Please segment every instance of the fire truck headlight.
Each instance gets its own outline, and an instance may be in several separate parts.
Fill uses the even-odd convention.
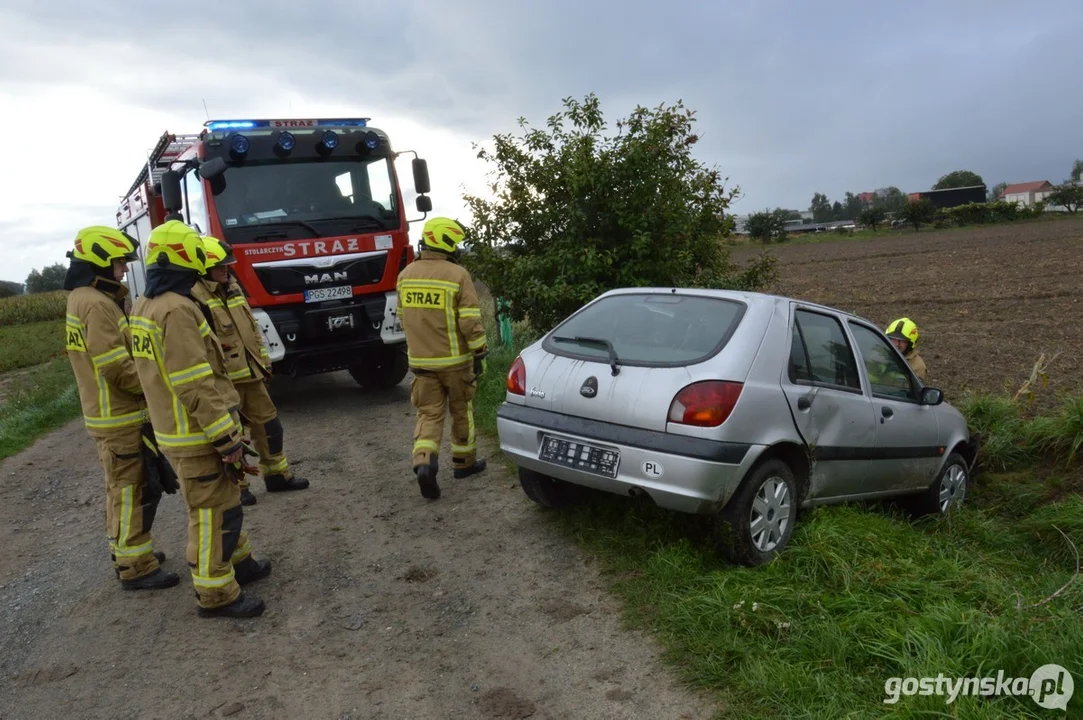
[[[337,147],[339,141],[337,134],[332,131],[328,130],[321,135],[320,145],[327,150],[332,150]]]
[[[239,157],[247,154],[250,144],[248,139],[246,136],[238,134],[233,136],[230,146],[231,152]]]
[[[293,134],[287,131],[283,131],[278,138],[277,145],[283,150],[287,152],[293,149],[295,145],[295,138]]]

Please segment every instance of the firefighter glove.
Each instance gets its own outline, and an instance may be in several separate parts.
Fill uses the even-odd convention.
[[[479,377],[485,372],[487,363],[485,357],[475,356],[473,363],[473,368],[475,377]]]

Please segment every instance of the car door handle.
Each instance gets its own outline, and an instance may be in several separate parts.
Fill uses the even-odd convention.
[[[893,412],[892,408],[884,406],[886,407],[882,407],[882,416],[885,418],[889,418],[893,416]]]
[[[797,406],[799,410],[804,411],[808,410],[811,406],[811,401],[806,397],[800,397],[797,402]]]

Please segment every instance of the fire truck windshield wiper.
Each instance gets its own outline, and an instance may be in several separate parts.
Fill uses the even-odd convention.
[[[258,232],[266,228],[272,228],[278,226],[297,226],[302,228],[311,233],[315,237],[323,237],[311,224],[306,222],[297,220],[280,220],[276,221],[263,223],[256,225],[248,226]],[[261,235],[257,234],[255,239],[260,239]]]

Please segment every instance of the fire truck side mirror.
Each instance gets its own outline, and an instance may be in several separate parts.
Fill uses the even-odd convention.
[[[419,195],[416,199],[416,207],[419,212],[427,213],[432,211],[432,202],[430,197],[425,195]]]
[[[221,157],[215,157],[201,164],[199,168],[200,177],[207,180],[211,180],[220,176],[227,170],[227,164]]]
[[[422,196],[431,190],[427,164],[426,160],[419,158],[412,159],[412,168],[415,191]]]
[[[161,183],[161,194],[165,209],[170,212],[179,212],[182,208],[182,194],[179,174],[173,170],[168,170],[162,174]]]

